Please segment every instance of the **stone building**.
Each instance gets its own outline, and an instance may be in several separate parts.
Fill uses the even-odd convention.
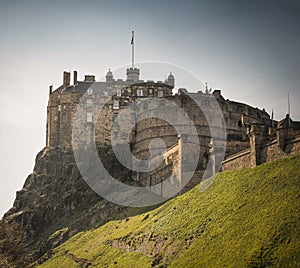
[[[155,162],[155,158],[163,155],[164,161],[157,170],[146,173],[132,172],[132,178],[139,181],[145,185],[151,185],[174,173],[177,181],[181,181],[184,171],[189,172],[189,167],[184,167],[180,164],[182,153],[180,143],[188,143],[190,160],[194,161],[192,136],[185,132],[185,137],[179,137],[175,126],[162,119],[150,117],[140,120],[142,114],[146,111],[154,111],[163,106],[165,101],[173,103],[181,109],[173,108],[164,111],[174,120],[179,117],[182,109],[187,114],[195,127],[199,144],[199,157],[197,157],[196,176],[202,176],[204,171],[207,167],[213,149],[215,159],[218,159],[218,138],[213,140],[210,132],[212,126],[208,126],[208,119],[203,112],[210,107],[210,98],[216,100],[223,116],[227,135],[225,156],[227,157],[241,151],[249,148],[249,137],[246,133],[246,125],[242,122],[243,115],[247,115],[248,123],[262,125],[266,127],[271,127],[272,121],[266,111],[244,104],[224,99],[220,90],[215,90],[211,94],[206,85],[205,92],[189,93],[184,89],[177,89],[175,95],[175,79],[171,72],[166,81],[144,81],[139,78],[140,70],[136,68],[129,68],[126,73],[127,80],[114,79],[113,74],[109,69],[106,75],[106,81],[96,82],[94,75],[86,75],[84,81],[78,81],[76,70],[73,74],[73,84],[70,83],[71,73],[63,72],[63,84],[54,91],[51,85],[47,110],[47,132],[46,143],[47,147],[58,147],[69,151],[72,147],[72,130],[76,114],[80,111],[80,126],[83,130],[79,136],[84,136],[88,139],[94,139],[97,145],[111,145],[112,138],[129,144],[134,157],[141,160],[149,160]],[[153,148],[152,152],[158,151],[151,156],[149,148],[153,139],[161,139],[164,144],[159,148]],[[131,106],[130,121],[117,120],[121,111],[127,111]],[[212,122],[219,121],[218,115],[211,112]],[[180,127],[188,130],[189,125],[182,122]],[[131,129],[130,134],[122,131],[126,127]],[[96,107],[102,107],[101,111]],[[199,100],[197,105],[195,99]]]

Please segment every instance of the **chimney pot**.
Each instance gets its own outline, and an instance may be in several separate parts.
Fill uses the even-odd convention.
[[[63,74],[63,86],[65,87],[70,85],[70,72],[68,72],[64,71]]]
[[[73,83],[74,85],[78,84],[77,75],[77,71],[74,71],[73,74]]]

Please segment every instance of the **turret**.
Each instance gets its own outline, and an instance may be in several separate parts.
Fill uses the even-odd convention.
[[[128,68],[126,73],[127,77],[127,81],[136,82],[140,81],[139,80],[139,78],[140,70],[136,68]]]
[[[112,84],[113,82],[113,75],[110,69],[109,69],[106,75],[106,83],[108,84]]]
[[[175,79],[171,72],[170,73],[168,77],[166,83],[167,81],[167,84],[173,87],[175,86]]]

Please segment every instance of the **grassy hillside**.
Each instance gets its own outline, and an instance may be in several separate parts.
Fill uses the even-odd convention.
[[[169,201],[160,207],[150,212],[122,220],[112,221],[97,229],[80,233],[75,236],[55,250],[53,256],[39,267],[154,267],[268,267],[272,266],[285,267],[300,267],[300,155],[295,157],[261,165],[256,168],[230,172],[225,172],[218,174],[210,187],[204,192],[199,191],[201,184],[185,194]]]

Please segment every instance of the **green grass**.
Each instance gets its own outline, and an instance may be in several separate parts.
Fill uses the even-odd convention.
[[[248,169],[219,173],[209,188],[203,192],[199,191],[199,185],[185,194],[167,202],[160,207],[150,212],[121,220],[111,221],[96,229],[79,233],[56,249],[53,256],[46,262],[38,267],[80,267],[79,258],[94,267],[172,267],[300,267],[300,155],[290,158],[264,164],[253,169]],[[69,256],[76,256],[76,261]]]

